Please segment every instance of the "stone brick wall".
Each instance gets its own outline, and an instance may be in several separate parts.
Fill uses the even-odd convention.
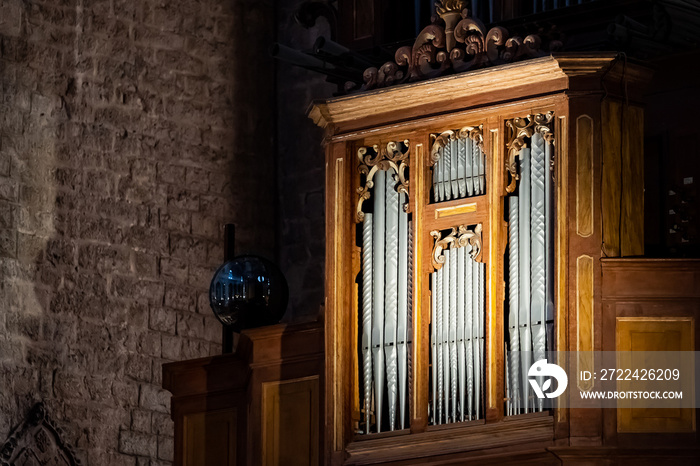
[[[163,0],[0,0],[0,432],[1,443],[36,401],[43,400],[86,465],[166,465],[172,460],[173,446],[168,393],[160,389],[162,363],[220,353],[220,326],[211,313],[206,293],[212,272],[222,259],[222,224],[231,221],[238,223],[236,249],[275,258],[276,194],[274,158],[274,67],[266,51],[274,36],[274,15],[270,1]]]

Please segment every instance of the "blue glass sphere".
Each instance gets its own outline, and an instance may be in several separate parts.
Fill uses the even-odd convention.
[[[210,304],[214,313],[223,324],[229,326],[238,331],[244,329],[276,324],[283,316],[287,306],[288,298],[288,287],[284,276],[275,264],[261,257],[250,255],[242,255],[224,263],[215,273],[211,283],[209,292]]]

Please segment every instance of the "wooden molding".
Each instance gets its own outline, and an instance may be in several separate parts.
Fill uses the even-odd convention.
[[[492,104],[507,95],[509,99],[528,97],[573,88],[576,81],[585,82],[588,88],[602,89],[602,78],[607,82],[615,77],[619,83],[620,73],[615,65],[617,53],[574,53],[558,54],[477,70],[335,98],[313,103],[308,115],[319,126],[326,127],[332,124],[336,132],[354,128],[361,128],[368,115],[377,116],[381,115],[384,122],[401,121],[413,109],[423,107],[433,108],[432,114],[469,107],[464,101],[476,103],[480,102],[479,96],[488,94]],[[625,77],[629,84],[640,84],[649,78],[648,69],[632,63],[627,63]],[[597,80],[597,85],[590,84]],[[432,112],[422,112],[426,115]]]
[[[391,436],[354,442],[346,450],[348,458],[345,464],[351,465],[372,464],[403,460],[414,459],[416,464],[426,464],[432,457],[454,453],[461,453],[460,457],[477,456],[500,451],[506,448],[527,450],[539,447],[543,449],[549,445],[553,445],[552,417],[543,412],[538,415],[528,416],[486,425],[483,421],[475,421],[466,426],[449,428],[432,428],[420,434]]]

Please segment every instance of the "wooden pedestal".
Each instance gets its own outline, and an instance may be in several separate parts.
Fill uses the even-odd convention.
[[[175,425],[175,466],[278,465],[301,465],[318,464],[321,434],[319,412],[321,407],[323,372],[323,332],[319,323],[294,325],[278,325],[245,331],[241,335],[236,353],[167,364],[163,366],[163,387],[172,393],[172,415]]]

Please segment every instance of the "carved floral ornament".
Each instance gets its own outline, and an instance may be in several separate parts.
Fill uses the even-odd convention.
[[[483,139],[482,124],[477,127],[471,126],[464,127],[459,130],[448,130],[443,132],[438,135],[431,135],[431,140],[433,140],[430,157],[430,165],[433,165],[439,161],[441,154],[440,149],[444,148],[451,140],[471,138],[471,139],[476,141],[479,148],[484,153],[483,144]]]
[[[505,190],[509,193],[514,192],[517,182],[520,177],[518,171],[518,166],[516,159],[522,149],[527,147],[527,139],[531,138],[535,133],[540,133],[548,143],[554,144],[554,135],[552,131],[552,125],[554,113],[550,111],[545,114],[541,114],[529,115],[524,118],[516,118],[506,121],[507,134],[506,135],[508,153],[508,157],[506,163],[506,168],[510,176],[510,181]],[[553,171],[554,165],[553,157],[549,162],[550,171]]]
[[[356,223],[362,223],[365,215],[362,209],[363,202],[371,197],[370,191],[374,184],[374,175],[380,170],[393,170],[392,176],[396,184],[395,188],[398,193],[405,193],[407,202],[403,205],[404,211],[408,212],[408,192],[409,183],[406,172],[408,168],[409,146],[409,140],[388,142],[386,145],[376,144],[371,147],[363,146],[358,149],[357,155],[360,163],[358,169],[364,180],[357,189],[359,196],[356,211]]]
[[[479,19],[469,17],[466,0],[439,0],[435,2],[438,17],[433,23],[422,30],[412,46],[405,46],[398,49],[395,54],[395,61],[386,63],[379,68],[373,67],[365,69],[363,90],[385,87],[400,83],[416,81],[476,68],[513,62],[522,58],[539,57],[562,48],[562,42],[557,39],[549,40],[544,48],[542,36],[533,34],[525,37],[515,36],[510,37],[509,31],[499,25],[488,30]]]
[[[481,263],[482,225],[478,224],[471,230],[463,225],[451,229],[450,233],[443,238],[441,231],[437,230],[430,231],[430,235],[435,238],[435,242],[431,258],[432,264],[435,270],[440,270],[446,261],[444,251],[448,249],[464,247],[468,245],[472,247],[469,253],[473,260]]]

